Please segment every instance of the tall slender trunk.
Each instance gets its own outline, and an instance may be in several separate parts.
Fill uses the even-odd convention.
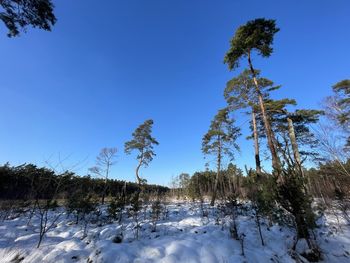
[[[257,127],[256,120],[256,114],[254,109],[252,106],[252,116],[253,132],[254,140],[255,158],[256,168],[257,176],[260,176],[261,174],[261,166],[259,150],[259,143]]]
[[[218,188],[218,184],[220,175],[221,165],[221,140],[220,136],[218,136],[218,140],[219,144],[218,147],[217,164],[217,172],[214,185],[213,193],[210,205],[213,206],[214,206],[216,198]]]
[[[141,184],[141,178],[139,176],[139,170],[141,166],[142,163],[140,159],[140,161],[136,168],[136,176],[139,187]]]
[[[108,177],[109,175],[110,163],[107,163],[106,176],[105,174],[104,186],[102,196],[102,201],[101,199],[102,205],[104,204],[107,188]]]
[[[142,180],[140,176],[139,175],[139,170],[142,165],[143,160],[144,156],[143,152],[142,150],[140,157],[139,162],[136,168],[136,178],[139,186],[141,189],[142,181]]]
[[[233,182],[232,181],[230,173],[228,176],[228,182],[230,194],[231,193],[235,192],[234,191],[232,186]]]
[[[272,166],[275,172],[277,172],[277,175],[280,175],[281,171],[281,165],[276,149],[274,142],[275,140],[270,123],[270,122],[267,116],[265,107],[262,94],[260,89],[256,78],[256,74],[251,61],[251,55],[249,50],[248,55],[248,61],[250,68],[251,72],[253,75],[253,79],[256,89],[263,118],[263,120],[266,132],[268,144],[269,146],[272,158]]]
[[[296,163],[301,170],[301,160],[299,151],[296,139],[295,130],[294,128],[292,119],[289,117],[287,117],[288,126],[288,130],[289,136],[291,142],[294,158]]]

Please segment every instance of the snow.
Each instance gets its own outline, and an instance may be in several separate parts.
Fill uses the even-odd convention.
[[[135,225],[131,217],[127,218],[125,213],[122,226],[116,222],[106,223],[97,222],[88,224],[86,237],[84,237],[84,223],[75,224],[74,218],[65,214],[63,208],[51,212],[50,216],[54,218],[56,213],[63,213],[52,230],[46,234],[40,248],[36,248],[39,234],[39,221],[37,217],[32,218],[31,224],[27,225],[28,216],[24,215],[0,222],[0,262],[83,262],[96,263],[100,262],[145,263],[157,262],[168,263],[176,262],[197,263],[263,262],[294,262],[289,252],[294,240],[295,233],[293,229],[283,226],[275,225],[268,227],[266,223],[262,222],[262,232],[266,245],[262,246],[254,218],[250,211],[240,214],[237,219],[238,232],[245,235],[244,242],[244,248],[245,256],[241,255],[241,242],[230,237],[229,226],[231,220],[229,216],[220,219],[216,209],[205,206],[208,212],[208,216],[203,218],[199,203],[171,203],[166,206],[169,212],[167,217],[163,216],[157,223],[157,230],[153,233],[149,213],[144,219],[144,211],[140,212],[141,227],[139,240],[135,239]],[[317,221],[319,226],[315,231],[317,241],[323,253],[323,262],[350,262],[350,226],[340,219],[339,224],[335,217],[330,214],[326,214]],[[119,243],[113,243],[114,238],[123,232],[123,241]],[[302,241],[298,243],[298,249],[302,250],[305,245]],[[105,211],[105,207],[101,210]]]

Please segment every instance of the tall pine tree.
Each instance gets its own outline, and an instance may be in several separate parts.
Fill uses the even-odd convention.
[[[240,134],[240,129],[234,126],[234,120],[229,116],[229,112],[227,108],[220,110],[219,111],[212,121],[210,127],[208,131],[204,136],[202,140],[202,152],[207,155],[214,155],[216,158],[216,162],[217,170],[215,179],[213,192],[211,202],[212,207],[215,202],[217,194],[218,184],[220,179],[220,175],[222,163],[222,157],[227,156],[231,159],[233,159],[234,150],[240,149],[236,143],[236,140]]]
[[[139,176],[139,171],[142,166],[146,166],[147,167],[152,160],[155,155],[156,155],[153,149],[154,145],[158,145],[159,144],[156,139],[152,137],[151,133],[152,133],[153,120],[149,119],[142,124],[132,133],[133,139],[125,143],[125,153],[130,154],[133,150],[138,152],[137,158],[138,162],[136,169],[136,176],[139,186],[140,186],[147,181]]]
[[[259,18],[254,20],[249,21],[244,25],[239,27],[236,31],[234,36],[231,41],[231,47],[225,56],[224,61],[228,66],[230,70],[237,68],[242,57],[243,58],[247,58],[250,70],[252,74],[256,92],[258,99],[264,122],[266,135],[272,158],[272,166],[277,174],[281,174],[281,165],[276,148],[274,135],[272,131],[270,122],[265,107],[263,96],[256,77],[256,72],[253,66],[251,56],[252,58],[252,52],[256,51],[260,55],[263,57],[269,57],[273,50],[272,45],[274,36],[279,30],[275,24],[275,20],[267,20],[263,18]]]
[[[258,176],[262,174],[260,156],[259,136],[257,126],[257,118],[260,111],[257,106],[259,103],[258,97],[255,91],[256,90],[254,80],[254,76],[250,70],[245,69],[241,74],[227,82],[227,85],[224,92],[224,96],[228,104],[231,111],[235,111],[244,109],[248,108],[250,112],[251,116],[251,126],[253,135],[255,156],[256,170]],[[279,88],[278,86],[274,86],[273,82],[265,78],[259,77],[260,71],[255,70],[255,76],[262,94],[264,98],[267,97],[270,91]]]

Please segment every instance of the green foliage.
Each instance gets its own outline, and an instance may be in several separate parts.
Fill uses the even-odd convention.
[[[332,162],[320,163],[318,168],[312,168],[305,171],[305,176],[310,182],[310,190],[312,195],[319,198],[324,197],[328,198],[332,200],[337,199],[338,195],[346,194],[346,198],[350,198],[350,178],[349,174],[350,170],[350,158],[347,162],[333,161]]]
[[[333,109],[335,112],[335,117],[339,125],[343,128],[344,132],[348,135],[347,140],[346,146],[349,150],[350,146],[350,134],[349,136],[350,130],[350,79],[346,79],[337,83],[333,86],[333,90],[335,93],[335,104]]]
[[[319,141],[311,130],[311,125],[318,123],[319,119],[325,112],[319,110],[305,109],[299,109],[294,112],[288,112],[288,116],[293,122],[297,142],[300,148],[300,155],[305,157],[312,156],[317,159],[318,154],[315,150],[319,145]]]
[[[290,171],[289,176],[285,176],[282,182],[278,184],[278,201],[282,206],[285,209],[291,214],[293,215],[295,220],[297,229],[298,239],[303,238],[309,239],[309,229],[316,227],[315,219],[316,219],[311,206],[312,200],[311,196],[306,193],[305,186],[305,179],[295,174],[297,172]]]
[[[180,188],[185,189],[186,189],[189,183],[190,177],[191,176],[187,173],[181,173],[179,176],[179,184]]]
[[[187,187],[187,191],[188,197],[192,200],[200,200],[206,195],[211,195],[212,191],[213,191],[212,187],[214,183],[216,175],[216,172],[208,170],[206,171],[200,171],[196,172],[191,176]],[[220,194],[220,196],[226,196],[231,195],[233,191],[241,194],[240,188],[244,183],[246,179],[243,175],[242,170],[237,167],[237,166],[230,163],[227,168],[221,171],[221,182],[218,187],[218,191]]]
[[[317,123],[324,112],[320,110],[304,109],[299,109],[293,112],[288,110],[291,106],[297,105],[296,100],[287,98],[276,100],[268,98],[265,101],[265,106],[270,118],[273,131],[279,143],[279,147],[280,153],[284,159],[288,158],[287,161],[291,161],[288,155],[289,152],[292,152],[289,132],[288,119],[292,120],[293,126],[295,133],[296,140],[300,154],[303,158],[311,157],[314,159],[318,157],[317,152],[314,150],[319,146],[319,141],[311,130],[311,125]],[[264,131],[265,129],[262,116],[257,116],[258,129],[260,137],[265,138]]]
[[[142,200],[140,198],[140,192],[135,192],[131,197],[130,199],[130,203],[131,207],[130,211],[133,215],[137,215],[137,213],[141,210],[142,206]]]
[[[236,31],[234,36],[231,41],[231,45],[230,49],[225,56],[224,61],[228,66],[230,70],[237,68],[239,65],[239,61],[242,57],[246,57],[250,55],[251,51],[257,51],[259,55],[265,57],[269,57],[273,50],[272,46],[273,42],[274,34],[279,31],[275,24],[275,20],[267,20],[263,18],[259,18],[254,20],[249,21],[244,25],[239,27]]]
[[[0,0],[0,5],[2,9],[0,13],[0,18],[8,29],[9,31],[7,36],[12,37],[19,35],[19,29],[25,29],[29,25],[33,26],[34,28],[38,28],[50,31],[52,26],[56,23],[56,18],[53,12],[54,5],[51,0]]]
[[[25,164],[17,166],[11,166],[7,164],[0,166],[0,200],[13,200],[52,199],[54,194],[56,194],[56,198],[66,199],[65,198],[78,190],[82,191],[85,195],[90,194],[101,196],[105,188],[105,180],[100,178],[93,178],[89,176],[79,176],[68,171],[61,174],[58,174],[51,170],[46,168],[41,168],[31,164]],[[125,187],[125,194],[129,195],[139,190],[139,186],[135,183],[128,182],[110,179],[107,180],[108,188],[107,194],[113,196],[120,196]],[[157,192],[164,193],[170,190],[166,187],[155,185],[144,185],[144,192]]]
[[[251,201],[257,215],[260,216],[264,216],[268,217],[270,221],[281,223],[285,223],[281,218],[281,212],[276,205],[278,191],[277,186],[276,178],[272,176],[266,175],[261,176],[257,177],[256,173],[252,173],[246,182],[246,186],[248,190],[247,196]]]
[[[263,178],[261,182],[259,183],[261,187],[257,192],[257,193],[255,197],[258,213],[262,215],[268,216],[272,214],[275,207],[275,205],[277,185],[274,177],[270,176],[266,178]]]
[[[112,199],[107,208],[108,217],[113,220],[120,220],[121,214],[125,205],[125,202],[122,196],[118,196],[118,197]]]
[[[129,211],[130,212],[135,224],[134,231],[135,229],[135,238],[138,239],[139,237],[139,230],[141,226],[140,227],[139,220],[139,212],[142,208],[142,201],[140,198],[140,192],[138,191],[139,192],[135,192],[131,197],[130,201],[131,207]]]
[[[187,189],[188,195],[191,200],[194,201],[197,199],[200,199],[201,192],[200,191],[199,185],[192,180],[191,179]]]
[[[156,155],[153,150],[153,145],[157,145],[159,144],[156,139],[151,136],[152,130],[153,120],[147,120],[142,124],[132,133],[133,139],[125,143],[125,153],[128,154],[135,150],[139,152],[137,158],[142,164],[146,166],[152,161],[154,156]]]
[[[229,112],[227,108],[224,109],[219,110],[218,114],[214,118],[214,119],[211,123],[209,130],[204,136],[202,142],[202,150],[204,154],[215,154],[228,155],[233,160],[233,148],[237,150],[240,148],[235,142],[240,134],[240,129],[234,126],[234,120],[229,116]]]
[[[155,232],[156,230],[157,221],[159,220],[162,209],[162,207],[159,195],[158,194],[156,200],[152,203],[151,210],[151,218],[153,227],[152,232]]]
[[[151,136],[153,120],[147,120],[142,124],[132,133],[133,139],[125,143],[125,154],[129,154],[133,151],[138,151],[137,159],[138,163],[136,170],[136,176],[139,186],[146,184],[147,181],[139,176],[139,170],[142,165],[147,167],[152,160],[155,155],[156,155],[153,150],[153,146],[159,144],[156,139]]]
[[[336,83],[333,87],[333,91],[337,93],[340,96],[338,102],[339,106],[342,107],[341,111],[343,111],[339,116],[339,122],[342,123],[349,122],[350,120],[350,79],[346,79]]]
[[[97,204],[92,195],[86,195],[82,192],[81,191],[77,191],[71,195],[70,196],[67,201],[66,204],[67,209],[68,213],[74,213],[76,216],[76,223],[78,223],[80,219],[84,220],[86,215],[91,213],[91,212],[95,211]]]
[[[262,92],[264,97],[268,97],[268,94],[270,91],[278,89],[281,86],[275,86],[271,80],[261,77],[260,76],[260,70],[255,70],[253,75],[251,71],[246,69],[236,77],[227,82],[226,87],[224,91],[224,96],[229,106],[230,110],[234,110],[243,109],[248,107],[252,108],[256,108],[257,112],[261,110],[257,107],[258,103],[258,98],[255,84],[253,78],[255,74],[255,76],[261,92]]]

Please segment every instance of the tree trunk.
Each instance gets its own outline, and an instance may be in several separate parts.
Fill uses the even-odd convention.
[[[279,158],[277,154],[276,148],[274,143],[275,139],[273,135],[272,129],[269,120],[267,116],[263,99],[256,77],[256,76],[251,60],[250,55],[250,51],[248,54],[248,61],[250,68],[251,72],[253,75],[253,79],[256,89],[256,93],[257,91],[260,106],[263,118],[263,120],[267,137],[268,144],[271,152],[272,158],[272,166],[275,172],[277,172],[277,175],[280,175],[281,171],[281,166]]]
[[[289,137],[291,142],[294,158],[296,163],[301,171],[302,171],[301,166],[301,160],[299,151],[298,146],[296,140],[295,132],[292,119],[289,117],[287,117],[288,127]]]
[[[289,117],[287,117],[288,127],[288,131],[291,142],[294,158],[300,173],[300,176],[306,179],[303,191],[310,192],[311,187],[309,177],[305,177],[304,172],[302,168],[302,165],[299,151],[298,146],[296,139],[295,130],[294,128],[292,119]]]
[[[260,216],[256,211],[256,221],[258,229],[261,242],[262,246],[265,246],[264,240],[262,234],[260,220]]]
[[[137,181],[139,186],[141,186],[142,181],[139,175],[139,170],[142,164],[142,159],[140,159],[139,163],[136,169],[136,175]]]
[[[105,178],[104,183],[104,187],[102,195],[102,199],[101,201],[103,206],[104,204],[105,198],[107,189],[107,185],[109,173],[110,165],[108,162],[107,166]]]
[[[213,193],[210,205],[213,206],[214,206],[217,193],[218,187],[219,178],[220,174],[221,166],[221,139],[220,137],[218,138],[219,144],[218,150],[217,163],[217,172],[214,185]]]
[[[252,107],[252,120],[253,128],[254,142],[255,156],[256,168],[257,176],[260,176],[261,174],[261,165],[259,151],[259,147],[258,134],[256,122],[256,115],[254,110]]]

